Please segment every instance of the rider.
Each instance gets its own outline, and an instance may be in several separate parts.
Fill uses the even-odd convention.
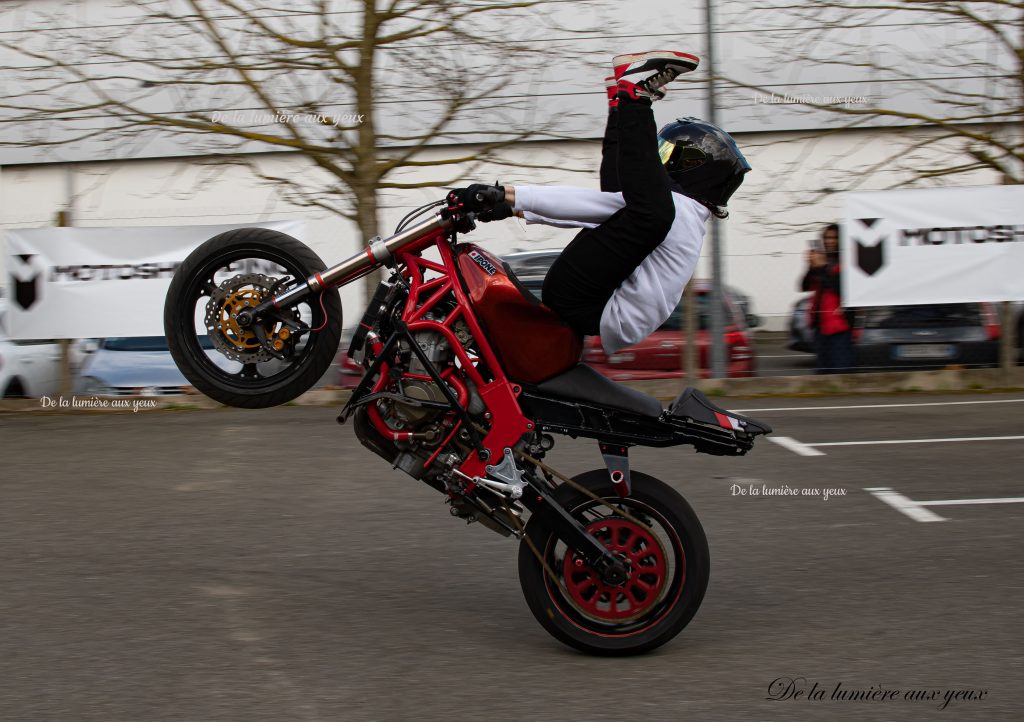
[[[657,329],[675,308],[700,256],[705,224],[711,214],[726,218],[725,204],[751,168],[731,137],[717,126],[692,118],[680,118],[657,133],[651,103],[664,97],[663,87],[681,74],[696,69],[698,57],[674,50],[620,55],[613,59],[614,76],[606,79],[610,109],[602,148],[601,191],[567,186],[505,186],[505,205],[477,216],[485,222],[520,215],[529,223],[582,228],[550,268],[542,290],[543,302],[581,335],[598,335],[607,354],[636,343]],[[453,191],[455,201],[467,202],[483,185]]]

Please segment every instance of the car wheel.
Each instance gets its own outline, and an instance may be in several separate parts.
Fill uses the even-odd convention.
[[[27,395],[20,379],[15,378],[10,381],[4,391],[2,398],[6,399],[23,398],[27,398]]]

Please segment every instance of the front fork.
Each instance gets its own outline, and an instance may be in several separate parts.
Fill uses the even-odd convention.
[[[322,272],[317,272],[300,281],[280,295],[276,295],[251,309],[247,309],[239,313],[236,320],[241,328],[246,329],[263,321],[268,315],[272,316],[274,312],[294,305],[329,288],[343,286],[367,275],[387,264],[401,251],[410,247],[417,247],[435,234],[447,232],[454,224],[452,218],[444,214],[435,214],[432,218],[410,227],[386,239],[376,238],[370,241],[365,250]]]

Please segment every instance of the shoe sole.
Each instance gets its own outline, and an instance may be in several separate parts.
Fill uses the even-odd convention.
[[[621,78],[625,75],[650,70],[663,70],[670,67],[678,70],[678,74],[695,71],[699,64],[699,57],[691,54],[677,51],[649,51],[643,53],[618,55],[613,58],[614,77]],[[677,61],[667,63],[664,61]]]

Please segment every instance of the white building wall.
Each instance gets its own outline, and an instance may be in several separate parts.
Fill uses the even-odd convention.
[[[257,180],[243,167],[185,158],[167,159],[62,165],[8,166],[0,176],[0,228],[22,228],[54,225],[56,213],[68,206],[68,172],[72,173],[74,224],[82,226],[123,226],[248,223],[274,219],[305,220],[304,240],[330,265],[355,252],[363,245],[352,223],[328,212],[289,204],[277,190]],[[763,133],[736,136],[754,169],[731,202],[731,217],[723,222],[725,282],[747,293],[769,329],[783,329],[797,290],[807,248],[823,224],[839,220],[840,198],[835,192],[819,199],[816,194],[824,188],[840,188],[854,180],[859,190],[885,188],[905,177],[883,162],[911,135],[906,131],[878,129],[827,134]],[[471,181],[598,186],[599,142],[524,143],[509,155],[510,162],[528,163],[532,168],[506,167],[475,173]],[[573,236],[572,231],[527,225],[517,219],[495,224],[482,224],[470,239],[499,253],[564,246]],[[398,220],[414,207],[443,197],[444,189],[435,187],[385,193],[381,199],[382,235],[387,236]],[[316,180],[302,159],[289,153],[263,157],[269,171]],[[354,324],[363,310],[362,283],[343,290],[346,325]],[[952,185],[980,185],[999,182],[991,173],[977,173],[945,180]],[[912,165],[927,169],[930,159],[948,161],[948,153],[938,146],[917,156]],[[404,182],[438,177],[438,170],[418,169],[395,178]],[[707,242],[700,274],[707,276]],[[445,167],[442,177],[457,178],[457,171]]]

